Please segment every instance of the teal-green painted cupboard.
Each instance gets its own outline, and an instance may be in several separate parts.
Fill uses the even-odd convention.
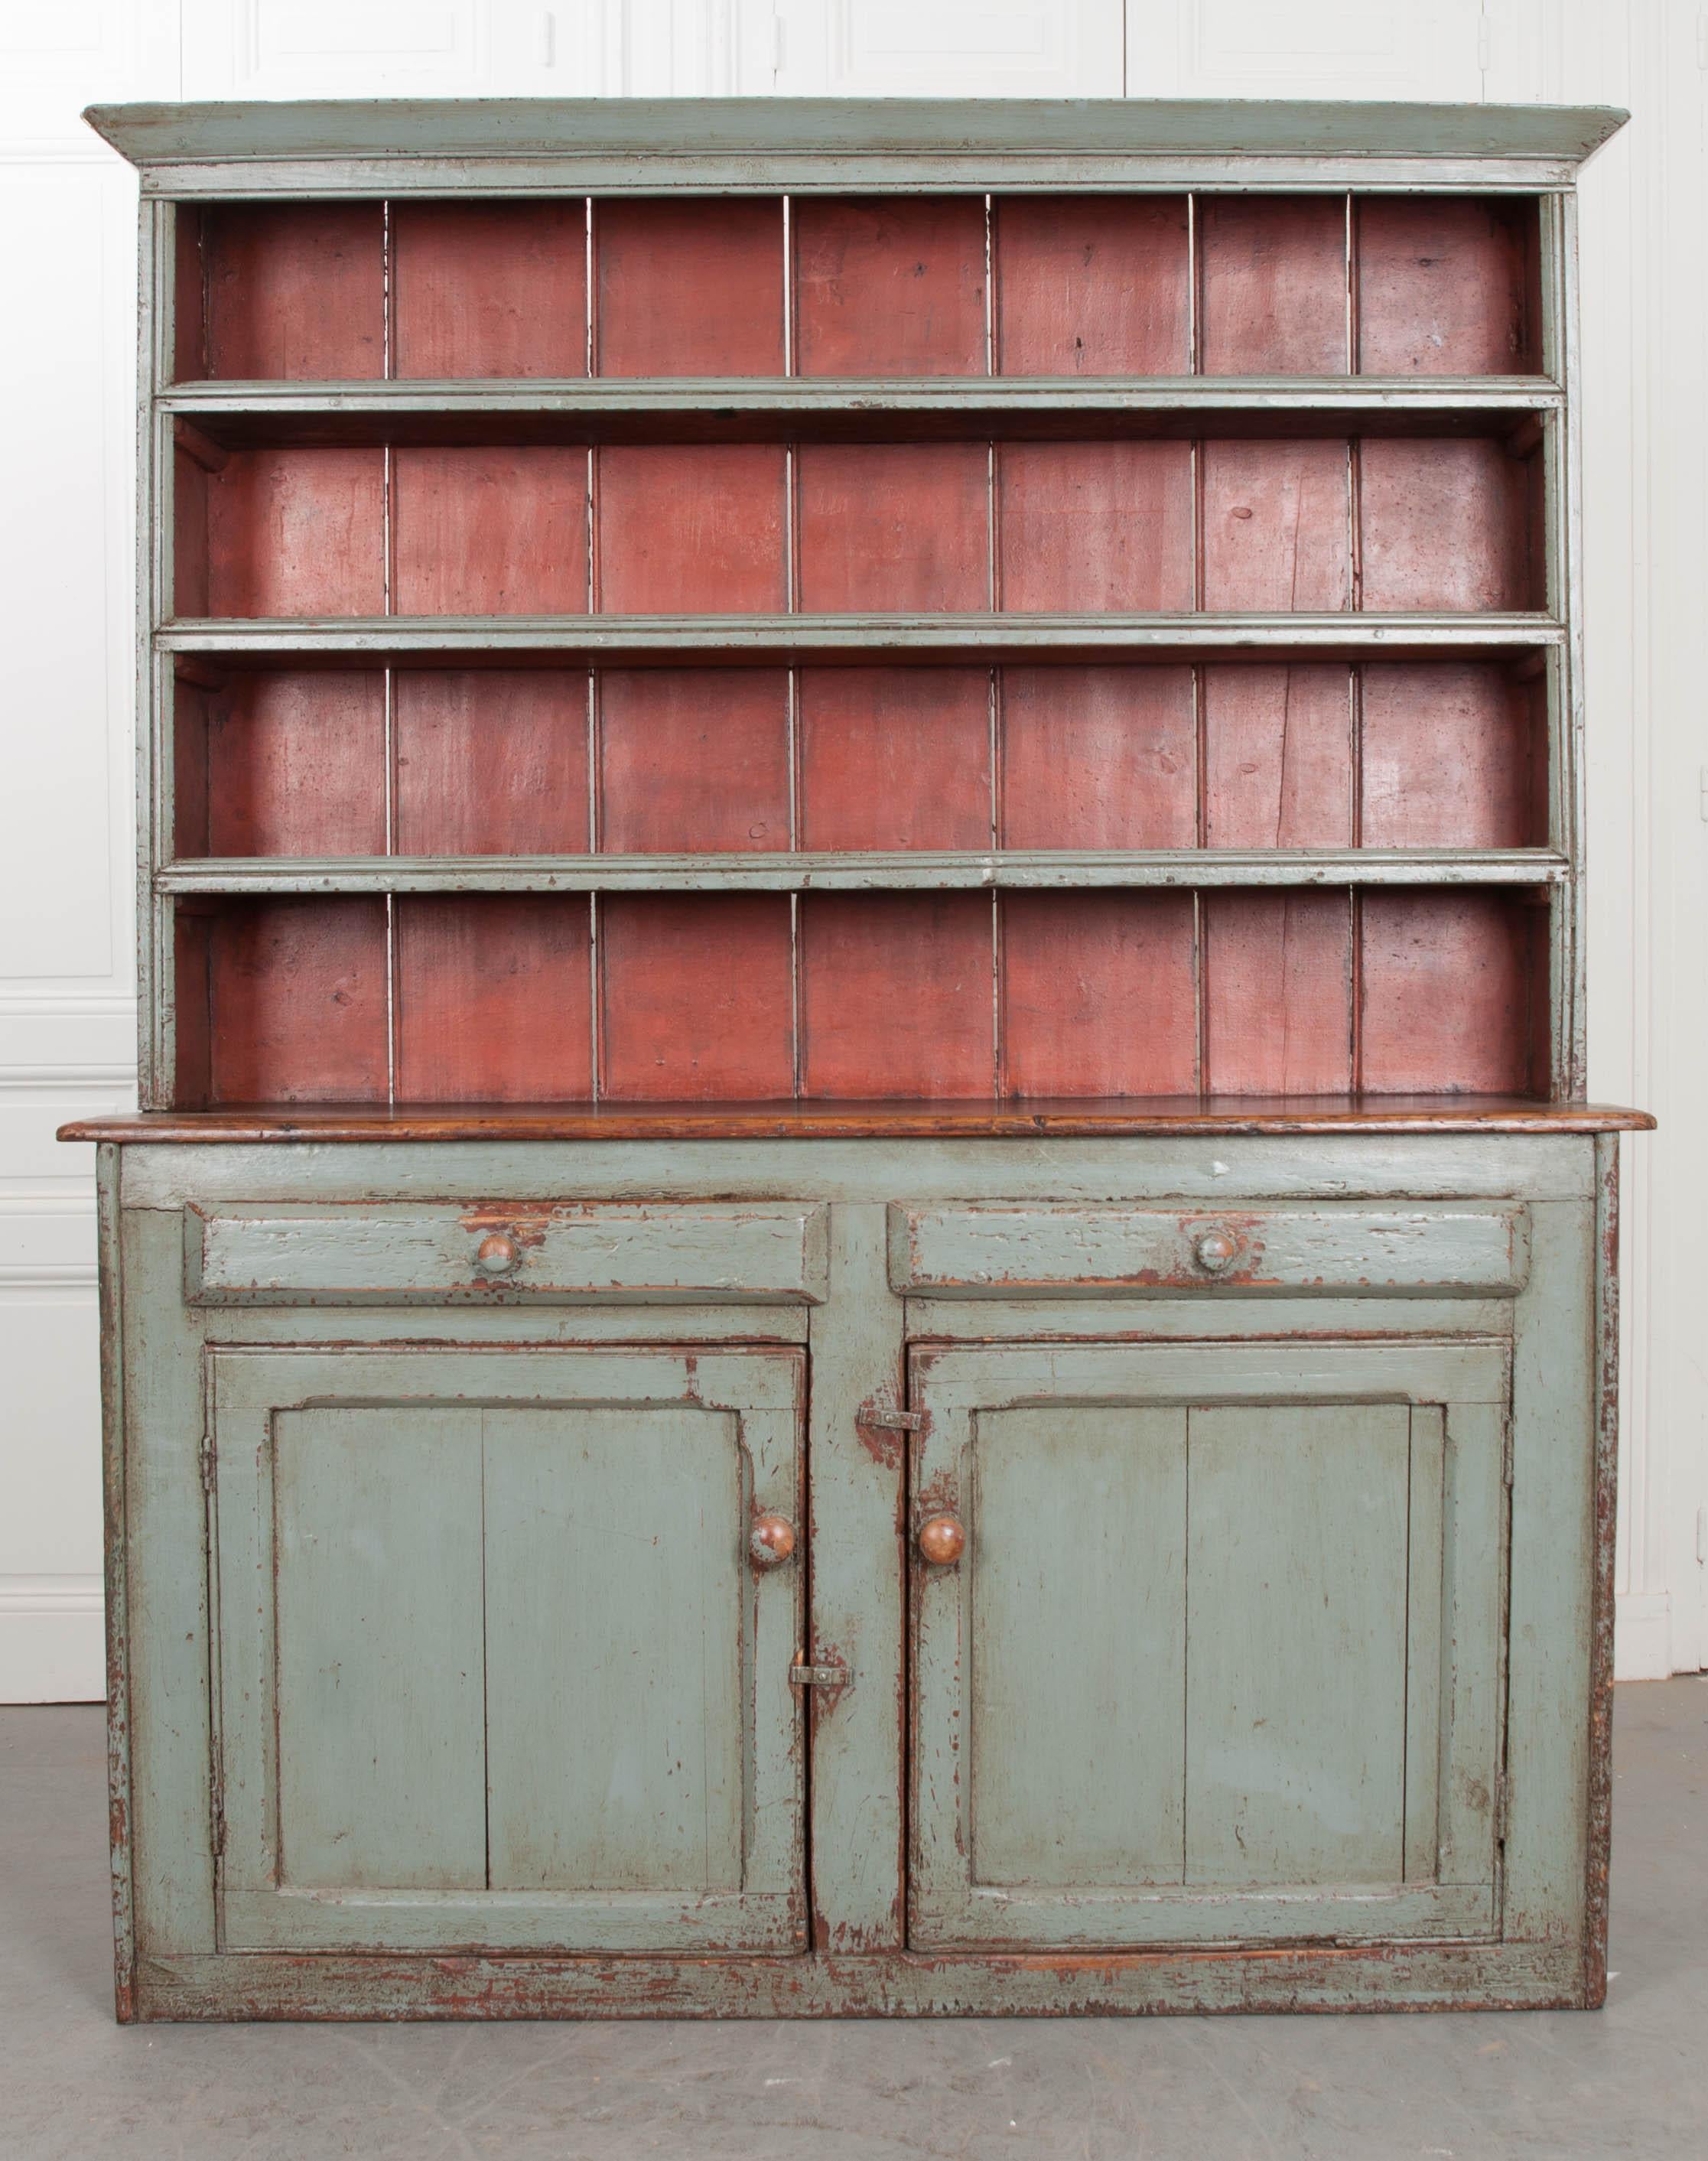
[[[1583,1101],[1571,214],[1576,167],[1618,117],[1561,109],[608,103],[117,108],[92,117],[143,173],[142,1112],[67,1130],[100,1143],[115,1917],[122,2018],[905,2014],[1597,2004],[1605,1987],[1618,1138],[1644,1117]]]

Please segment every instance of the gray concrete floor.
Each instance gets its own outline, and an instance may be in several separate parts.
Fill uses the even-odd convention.
[[[903,2023],[117,2028],[111,2017],[102,1714],[86,1706],[0,1711],[0,2156],[218,2158],[218,2161],[312,2161],[337,2156],[620,2161],[659,2153],[685,2161],[892,2161],[903,2156],[1101,2161],[1357,2161],[1708,2155],[1708,1683],[1694,1679],[1623,1687],[1617,1695],[1611,2001],[1603,2014]]]

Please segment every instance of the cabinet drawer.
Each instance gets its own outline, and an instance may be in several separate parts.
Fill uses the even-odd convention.
[[[821,1206],[758,1203],[746,1205],[379,1205],[185,1211],[185,1298],[190,1304],[386,1304],[525,1300],[563,1303],[820,1303],[827,1289],[828,1212]]]
[[[1242,1294],[1515,1294],[1523,1287],[1528,1267],[1528,1218],[1523,1207],[1453,1205],[1380,1210],[1325,1204],[1308,1207],[1187,1211],[1110,1206],[891,1206],[889,1222],[889,1278],[895,1290],[937,1297],[1159,1295],[1236,1288]]]

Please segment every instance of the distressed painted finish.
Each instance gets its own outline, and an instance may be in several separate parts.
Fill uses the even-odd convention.
[[[612,1298],[626,1304],[820,1303],[827,1292],[829,1217],[823,1207],[546,1205],[461,1209],[392,1207],[367,1213],[336,1206],[261,1216],[192,1209],[185,1213],[185,1294],[190,1304],[395,1304],[465,1299],[492,1303],[518,1296],[582,1303]]]
[[[1528,1264],[1528,1227],[1521,1211],[1421,1210],[1383,1213],[1344,1207],[1297,1211],[1161,1213],[1130,1211],[966,1207],[891,1211],[889,1278],[896,1290],[937,1297],[1013,1297],[1032,1292],[1081,1297],[1198,1289],[1372,1294],[1436,1290],[1508,1294],[1522,1289]]]
[[[805,1943],[805,1768],[801,1711],[788,1673],[805,1614],[800,1570],[750,1565],[747,1527],[756,1515],[800,1516],[805,1366],[800,1354],[570,1350],[413,1351],[217,1349],[209,1358],[218,1732],[216,1758],[220,1941],[227,1950],[447,1947],[792,1951]]]
[[[1501,1752],[1490,1715],[1498,1683],[1500,1561],[1473,1509],[1497,1514],[1485,1481],[1499,1474],[1508,1354],[1475,1339],[1362,1348],[1315,1337],[1304,1343],[914,1351],[914,1400],[926,1414],[910,1501],[915,1523],[946,1510],[966,1524],[966,1553],[950,1566],[914,1560],[911,1929],[914,1946],[1134,1947],[1166,1943],[1497,1933],[1492,1829]],[[1471,1458],[1485,1481],[1448,1477],[1443,1424],[1455,1455]]]
[[[409,102],[101,112],[96,123],[143,168],[139,881],[145,1116],[81,1129],[101,1142],[117,1997],[121,2017],[797,2015],[1594,2003],[1604,1991],[1614,1140],[1643,1116],[1584,1104],[1572,184],[1617,114],[1492,107]],[[198,299],[195,253],[243,277]]]

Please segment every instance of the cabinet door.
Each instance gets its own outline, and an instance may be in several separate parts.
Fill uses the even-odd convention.
[[[914,1527],[949,1513],[966,1533],[959,1560],[933,1565],[914,1545],[911,1940],[918,1945],[1099,1945],[1490,1934],[1494,1930],[1508,1354],[1499,1345],[1409,1341],[1382,1345],[1172,1345],[915,1352]]]
[[[801,1637],[801,1570],[753,1564],[749,1524],[759,1513],[800,1518],[803,1357],[799,1352],[373,1349],[211,1351],[222,1946],[794,1950],[804,1945],[803,1735],[789,1669]]]

